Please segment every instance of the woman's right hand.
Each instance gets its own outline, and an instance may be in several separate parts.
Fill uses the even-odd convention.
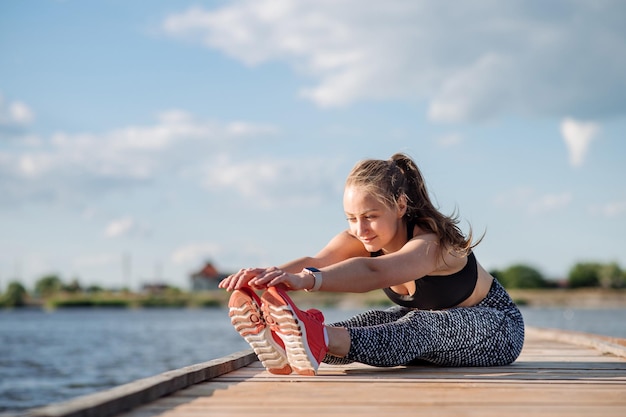
[[[249,286],[249,282],[253,279],[260,275],[264,274],[267,268],[244,268],[246,269],[241,269],[237,272],[227,277],[220,282],[218,286],[220,288],[226,289],[227,291],[231,291],[243,288]]]

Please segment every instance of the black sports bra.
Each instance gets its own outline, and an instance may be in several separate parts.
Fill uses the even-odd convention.
[[[468,298],[474,291],[478,278],[478,273],[477,262],[474,254],[471,251],[468,256],[466,265],[459,271],[453,274],[440,276],[428,275],[415,280],[415,293],[407,295],[398,294],[390,288],[384,288],[383,290],[390,300],[397,304],[405,307],[422,309],[427,310],[439,310],[453,307],[459,304]],[[413,225],[409,225],[408,235],[410,240],[412,237]],[[371,256],[380,256],[383,252],[371,253]]]

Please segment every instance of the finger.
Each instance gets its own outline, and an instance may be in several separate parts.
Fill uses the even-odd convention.
[[[237,273],[233,274],[232,274],[220,281],[219,285],[218,283],[218,288],[221,288],[229,290],[230,284],[231,286],[232,281],[236,279]]]
[[[272,277],[266,284],[267,287],[281,285],[279,284],[283,284],[290,288],[292,287],[289,274],[282,271],[281,272],[281,273],[277,275]]]
[[[262,268],[246,268],[248,269],[241,270],[238,276],[236,281],[232,285],[234,289],[240,289],[246,287],[251,286],[251,280],[255,280],[259,273],[261,273],[265,270]]]
[[[247,272],[246,270],[242,270],[233,281],[230,286],[233,290],[238,289],[245,287],[249,279],[247,276]]]
[[[268,282],[269,282],[278,276],[285,274],[280,270],[276,269],[272,271],[270,271],[266,270],[264,273],[254,278],[251,282],[252,285],[260,286],[262,287],[266,287]]]
[[[240,269],[239,271],[234,274],[233,274],[226,278],[224,283],[223,288],[225,288],[229,291],[233,291],[237,287],[237,283],[240,281],[246,270],[244,269]]]

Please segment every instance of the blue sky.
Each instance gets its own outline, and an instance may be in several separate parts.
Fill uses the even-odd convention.
[[[0,287],[17,278],[29,286],[44,274],[56,273],[66,280],[117,287],[160,281],[187,288],[189,274],[210,259],[222,270],[279,264],[299,256],[312,255],[346,225],[341,203],[344,178],[358,159],[385,158],[399,151],[409,153],[422,168],[434,199],[445,214],[459,209],[463,229],[487,234],[475,253],[486,269],[505,268],[517,262],[532,265],[551,278],[563,277],[577,261],[616,262],[626,269],[626,53],[625,4],[620,1],[467,1],[450,6],[438,1],[363,2],[358,0],[320,1],[83,1],[7,0],[0,3]]]

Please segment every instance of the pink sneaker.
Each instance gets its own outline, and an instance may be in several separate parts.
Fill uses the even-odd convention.
[[[231,322],[240,335],[248,342],[261,362],[268,372],[275,374],[286,375],[291,374],[292,370],[289,364],[282,339],[266,326],[261,310],[261,301],[257,294],[250,288],[244,288],[242,289],[233,291],[228,303]]]
[[[294,371],[302,375],[316,375],[320,364],[328,350],[327,344],[324,333],[323,315],[319,310],[313,309],[305,311],[298,309],[288,295],[285,289],[277,287],[269,287],[262,297],[262,308],[266,322],[272,330],[280,336],[284,343],[288,360]]]

